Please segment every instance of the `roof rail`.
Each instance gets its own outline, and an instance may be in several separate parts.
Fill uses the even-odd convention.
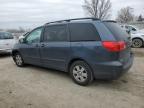
[[[51,22],[45,23],[48,24],[55,23],[68,22],[76,20],[85,20],[89,19],[94,20],[100,20],[97,18],[77,18],[73,19],[70,19],[62,20]]]
[[[110,22],[117,23],[117,21],[113,20],[103,20],[103,22]]]

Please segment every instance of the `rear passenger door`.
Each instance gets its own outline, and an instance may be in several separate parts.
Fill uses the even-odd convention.
[[[72,53],[75,58],[78,58],[83,59],[87,61],[92,61],[97,60],[97,62],[100,58],[101,52],[103,51],[99,50],[101,47],[101,43],[99,34],[96,29],[94,25],[95,24],[89,23],[84,23],[78,22],[80,23],[74,23],[74,22],[69,24],[70,31],[71,49]]]
[[[53,68],[61,70],[64,70],[65,72],[66,67],[66,63],[69,57],[70,51],[70,44],[69,40],[68,29],[67,24],[63,24],[61,25],[52,25],[46,26],[43,34],[43,42],[41,44],[41,50],[40,48],[41,58],[42,62],[45,67]]]

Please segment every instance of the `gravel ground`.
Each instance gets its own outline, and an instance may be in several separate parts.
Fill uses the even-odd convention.
[[[27,66],[23,68],[18,68],[12,61],[11,57],[7,56],[1,56],[0,59],[0,108],[144,108],[144,57],[142,56],[135,57],[134,64],[130,71],[118,80],[114,81],[101,81],[97,80],[92,84],[90,86],[84,87],[74,84],[70,78],[67,73],[51,70],[33,66]]]

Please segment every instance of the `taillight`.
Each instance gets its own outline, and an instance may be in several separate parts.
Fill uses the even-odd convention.
[[[125,49],[126,47],[126,45],[124,41],[117,41],[119,42],[111,41],[103,41],[102,43],[103,45],[108,51],[113,52],[119,52]]]

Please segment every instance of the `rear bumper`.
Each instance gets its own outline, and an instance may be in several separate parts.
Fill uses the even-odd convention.
[[[12,51],[12,49],[0,49],[0,54],[11,53]]]
[[[123,75],[124,73],[128,72],[128,71],[132,66],[134,58],[133,54],[132,54],[128,62],[124,65],[120,62],[118,61],[107,62],[99,64],[94,64],[93,67],[94,77],[97,79],[108,79],[113,80],[117,79]]]

